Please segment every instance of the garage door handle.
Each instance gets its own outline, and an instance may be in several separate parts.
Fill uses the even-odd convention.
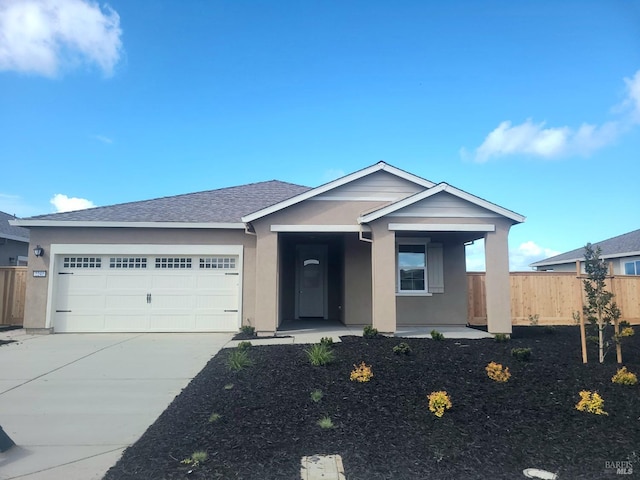
[[[240,274],[236,272],[225,272],[225,275],[236,275],[236,276]]]
[[[70,313],[73,311],[69,310],[56,310],[56,313]]]
[[[224,311],[225,313],[236,312],[237,314],[238,310],[237,309],[233,310],[235,309],[225,309]]]
[[[75,273],[71,272],[58,272],[60,276],[61,275],[72,275]]]
[[[151,295],[149,292],[147,295],[147,304],[150,304],[151,302]]]

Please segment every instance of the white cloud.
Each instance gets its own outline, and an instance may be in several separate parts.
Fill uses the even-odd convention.
[[[510,271],[532,271],[528,264],[562,253],[551,249],[539,246],[534,241],[527,241],[515,248],[511,248],[509,252],[509,265]],[[479,240],[466,247],[466,261],[467,271],[485,271],[486,266],[485,261],[484,240]]]
[[[568,126],[554,127],[547,127],[545,122],[534,123],[530,118],[518,125],[513,125],[511,121],[503,121],[494,130],[489,133],[483,142],[475,151],[474,160],[481,163],[497,157],[520,154],[548,159],[573,155],[587,156],[600,149],[615,142],[618,137],[625,132],[634,124],[640,123],[640,70],[631,78],[625,78],[626,92],[622,107],[628,111],[619,116],[617,120],[598,125],[584,123],[577,128],[572,128]],[[460,151],[461,158],[465,159],[470,156],[467,150],[463,147]]]
[[[121,38],[120,17],[108,4],[102,7],[92,0],[0,0],[0,69],[30,73],[53,77],[64,67],[68,67],[83,63],[96,65],[107,75],[111,75],[120,58],[122,45]]]
[[[114,140],[110,138],[103,135],[91,135],[91,139],[92,138],[106,144],[113,144]]]
[[[56,213],[80,210],[97,207],[92,201],[86,199],[74,197],[69,197],[63,194],[56,194],[51,198],[50,203],[56,208]]]
[[[626,87],[626,98],[623,105],[630,107],[632,120],[636,123],[640,123],[640,71],[639,69],[632,78],[626,78],[624,79]]]
[[[532,270],[529,265],[534,262],[557,255],[562,253],[549,248],[541,247],[532,241],[528,241],[521,244],[516,249],[510,249],[509,255],[510,261],[510,271],[528,271]]]

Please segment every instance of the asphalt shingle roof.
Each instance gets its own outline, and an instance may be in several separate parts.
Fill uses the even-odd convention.
[[[13,226],[8,223],[10,219],[11,220],[17,218],[7,213],[0,211],[0,238],[15,237],[29,239],[29,230],[25,228]]]
[[[631,252],[640,252],[640,229],[592,244],[595,247],[601,247],[601,256],[613,256],[618,255],[622,256]],[[551,264],[560,264],[584,258],[584,246],[577,249],[530,264],[533,266],[543,266]]]
[[[241,217],[298,195],[311,188],[290,183],[273,180],[232,187],[147,200],[94,208],[83,210],[30,217],[29,220],[80,221],[131,222],[178,222],[201,223],[241,223]]]

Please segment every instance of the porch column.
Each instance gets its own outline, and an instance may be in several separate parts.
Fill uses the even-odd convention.
[[[488,333],[496,333],[511,334],[512,328],[510,305],[509,255],[508,242],[508,235],[511,224],[507,222],[497,221],[494,232],[486,232],[485,237],[485,255],[486,273],[485,282],[487,319]]]
[[[255,320],[252,324],[258,335],[273,335],[277,328],[278,314],[278,234],[270,231],[268,224],[265,228],[256,227],[256,293]]]
[[[395,333],[396,329],[396,272],[395,249],[395,232],[388,230],[387,222],[381,222],[371,225],[373,242],[371,250],[372,272],[372,325],[381,333]]]

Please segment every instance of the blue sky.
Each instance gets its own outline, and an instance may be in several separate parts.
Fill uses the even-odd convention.
[[[590,1],[483,2],[361,1],[115,0],[100,4],[87,0],[0,0],[0,183],[0,210],[21,216],[159,197],[274,179],[315,186],[382,160],[435,182],[448,183],[526,216],[528,221],[510,230],[511,269],[526,269],[530,262],[639,228],[640,206],[640,3],[614,0]],[[469,269],[482,268],[482,246],[468,249]]]

